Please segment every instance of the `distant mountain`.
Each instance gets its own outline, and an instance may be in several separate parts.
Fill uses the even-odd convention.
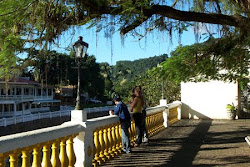
[[[131,61],[118,61],[115,66],[112,66],[112,78],[113,78],[115,83],[127,82],[132,80],[135,77],[142,74],[148,70],[153,68],[153,67],[157,66],[157,64],[162,62],[166,60],[168,57],[168,55],[167,54],[163,54],[163,55],[142,59]]]
[[[126,79],[127,81],[130,80],[136,76],[141,74],[154,67],[157,66],[158,63],[165,61],[168,57],[168,55],[167,54],[163,54],[163,55],[146,58],[133,61],[118,61],[115,66],[112,66],[112,70],[113,78],[117,79],[120,81]]]

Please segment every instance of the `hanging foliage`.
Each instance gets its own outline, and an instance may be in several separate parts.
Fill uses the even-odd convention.
[[[1,30],[0,35],[0,71],[1,77],[9,76],[17,74],[23,62],[18,62],[17,54],[24,54],[35,48],[40,50],[47,49],[48,44],[56,43],[56,39],[65,31],[74,26],[88,25],[89,27],[98,26],[97,32],[103,29],[109,30],[111,36],[115,30],[119,30],[122,35],[130,33],[136,35],[140,38],[144,37],[148,33],[155,29],[162,31],[168,31],[171,37],[173,31],[178,31],[179,35],[190,26],[202,26],[206,23],[219,25],[217,31],[220,31],[222,36],[227,36],[233,32],[243,34],[248,37],[250,28],[249,11],[250,7],[247,0],[172,0],[168,1],[162,0],[5,0],[0,2],[0,26]],[[195,23],[203,23],[201,24],[193,24]]]

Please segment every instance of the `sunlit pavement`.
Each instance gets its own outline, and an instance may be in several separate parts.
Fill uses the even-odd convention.
[[[203,167],[225,166],[236,167],[250,167],[250,149],[244,138],[248,135],[250,135],[250,119],[246,120],[231,120],[233,121],[225,120],[181,120],[170,127],[150,138],[149,143],[133,149],[131,153],[127,154],[123,154],[107,162],[102,166],[115,166],[119,167],[130,166],[147,166],[188,167],[192,166]]]

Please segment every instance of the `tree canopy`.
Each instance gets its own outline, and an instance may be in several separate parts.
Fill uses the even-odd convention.
[[[163,69],[159,68],[154,68],[151,72],[152,75],[158,74],[163,77],[174,80],[178,83],[182,81],[192,81],[196,82],[198,81],[219,80],[234,82],[237,81],[244,87],[249,83],[249,62],[250,58],[249,49],[249,39],[247,38],[243,40],[237,36],[224,37],[226,38],[217,39],[211,38],[205,42],[201,44],[194,44],[189,46],[179,47],[174,51],[169,59],[162,63]]]
[[[231,34],[240,35],[242,40],[249,36],[250,22],[249,16],[250,6],[248,0],[172,0],[168,1],[164,0],[4,0],[0,2],[0,60],[0,76],[15,75],[18,71],[17,66],[21,66],[23,62],[16,55],[26,52],[28,53],[35,48],[39,48],[49,50],[49,44],[57,44],[57,38],[64,32],[73,26],[87,25],[90,27],[96,26],[96,31],[98,32],[104,29],[107,36],[111,35],[118,29],[122,35],[130,33],[136,35],[140,38],[145,36],[149,32],[155,29],[162,31],[167,31],[171,37],[173,31],[178,31],[180,34],[190,26],[194,26],[197,31],[203,23],[216,24],[221,36],[227,36]]]

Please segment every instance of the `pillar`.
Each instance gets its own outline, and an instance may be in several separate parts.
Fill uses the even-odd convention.
[[[178,120],[181,120],[181,110],[182,102],[178,101],[175,101],[172,103],[177,104],[178,104],[177,113],[178,111],[178,117],[177,115]]]
[[[85,131],[79,133],[74,139],[74,149],[76,157],[76,162],[75,166],[79,167],[83,167],[83,166],[87,167],[88,166],[92,166],[93,150],[93,130],[90,128],[88,128],[87,117],[87,111],[83,110],[72,110],[71,113],[71,122],[77,122],[83,126],[86,127]]]
[[[13,104],[13,110],[15,114],[17,109],[16,108],[16,103]]]
[[[25,113],[25,106],[23,102],[22,104],[22,115],[26,114]]]
[[[165,128],[167,128],[169,123],[168,122],[169,108],[166,106],[165,110],[163,112],[163,117],[164,121],[163,124]]]
[[[160,102],[160,106],[167,106],[167,100],[165,99],[161,99]]]

